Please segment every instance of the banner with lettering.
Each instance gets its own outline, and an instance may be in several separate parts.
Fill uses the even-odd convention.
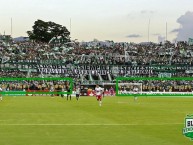
[[[184,65],[178,64],[180,65],[139,65],[135,66],[131,65],[89,65],[81,64],[77,65],[71,64],[66,64],[64,63],[60,60],[47,60],[43,61],[33,60],[7,60],[5,63],[0,65],[1,70],[10,68],[11,69],[26,71],[31,70],[31,72],[36,72],[44,74],[63,74],[80,75],[82,74],[87,75],[91,74],[92,75],[103,75],[112,74],[121,76],[124,75],[132,76],[133,75],[157,75],[161,73],[176,73],[180,72],[185,73],[189,73],[193,70],[193,66],[185,64]]]

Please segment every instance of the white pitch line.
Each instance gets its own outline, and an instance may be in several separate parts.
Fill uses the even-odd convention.
[[[156,126],[171,125],[183,125],[183,123],[161,123],[159,124],[0,124],[0,126]]]

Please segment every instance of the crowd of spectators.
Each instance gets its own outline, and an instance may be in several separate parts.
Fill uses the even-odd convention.
[[[193,46],[189,46],[188,43],[184,42],[172,43],[168,42],[163,44],[159,43],[160,44],[150,43],[141,44],[127,43],[113,43],[110,45],[108,45],[108,42],[101,44],[100,41],[95,44],[89,43],[83,43],[74,41],[74,42],[63,44],[55,44],[37,43],[28,41],[26,42],[13,42],[6,45],[0,41],[0,55],[3,61],[8,59],[23,60],[42,60],[42,61],[50,59],[51,60],[57,60],[64,63],[69,64],[101,64],[124,65],[138,65],[163,64],[167,65],[170,64],[174,65],[175,64],[185,64],[192,65],[193,61]]]
[[[101,42],[100,41],[88,42],[90,43],[73,41],[68,43],[63,44],[43,43],[32,42],[32,41],[17,42],[11,41],[13,42],[5,43],[0,40],[0,77],[32,77],[41,76],[42,74],[32,71],[29,75],[29,71],[23,71],[14,68],[18,65],[14,63],[11,67],[7,69],[6,62],[10,60],[16,61],[20,60],[27,61],[34,61],[41,62],[50,60],[56,61],[61,64],[72,65],[93,65],[113,65],[118,66],[122,65],[133,66],[141,66],[164,65],[172,65],[170,66],[180,65],[184,66],[186,65],[191,67],[193,63],[193,47],[186,42],[180,42],[172,43],[167,41],[166,43],[142,43],[138,44],[132,43],[115,43],[111,41]],[[179,71],[172,72],[172,76],[178,77],[180,76],[187,77],[191,77],[193,72],[185,73],[185,70]],[[156,72],[156,74],[146,74],[143,76],[158,76]],[[119,76],[127,76],[124,74],[119,74]],[[50,63],[46,65],[54,65]],[[64,74],[60,74],[60,76],[64,76]]]
[[[134,86],[138,87],[140,93],[141,91],[144,92],[192,92],[193,90],[193,81],[175,80],[165,80],[159,81],[161,80],[147,81],[142,80],[140,81],[131,81],[123,82],[126,84],[120,84],[119,86],[119,90],[123,91],[121,92],[128,91],[133,91]]]
[[[11,81],[7,80],[3,80],[0,82],[1,88],[5,91],[24,91],[33,90],[40,91],[44,91],[48,90],[46,91],[54,90],[52,91],[56,90],[54,91],[60,90],[61,92],[61,90],[65,91],[68,89],[65,87],[69,86],[69,82],[67,81],[46,81],[48,80],[40,81],[36,80],[30,81],[23,80],[17,81],[18,80],[13,81],[13,80]]]

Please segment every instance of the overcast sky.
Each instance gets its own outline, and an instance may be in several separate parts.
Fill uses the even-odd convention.
[[[13,37],[22,36],[27,36],[26,31],[31,30],[35,20],[40,19],[46,21],[52,21],[65,26],[70,30],[70,18],[71,20],[71,35],[72,39],[77,39],[80,41],[84,40],[85,41],[93,40],[95,38],[99,40],[113,40],[117,42],[144,42],[148,41],[148,24],[150,19],[150,34],[149,41],[158,42],[158,37],[163,39],[166,35],[166,21],[167,23],[168,40],[172,41],[175,39],[188,39],[189,37],[193,37],[193,0],[120,0],[0,0],[0,33],[11,34],[11,17],[13,21]]]

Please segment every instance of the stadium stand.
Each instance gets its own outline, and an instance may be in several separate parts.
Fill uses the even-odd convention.
[[[103,41],[81,42],[74,41],[67,43],[48,43],[50,44],[33,42],[28,40],[24,41],[14,42],[13,39],[8,39],[4,36],[0,36],[0,76],[3,77],[65,77],[73,77],[75,81],[81,84],[114,83],[117,76],[128,77],[193,77],[193,46],[188,44],[187,42],[180,42],[172,43],[168,41],[163,44],[147,43],[136,44],[134,43],[116,43],[109,41],[101,42]],[[143,89],[150,90],[163,90],[163,88],[158,88],[160,82],[154,81],[149,84],[144,83]],[[184,89],[191,91],[192,86],[189,83],[181,81],[179,86],[183,85]],[[165,84],[165,90],[174,90],[174,88],[169,88]],[[173,84],[178,82],[169,82]]]

